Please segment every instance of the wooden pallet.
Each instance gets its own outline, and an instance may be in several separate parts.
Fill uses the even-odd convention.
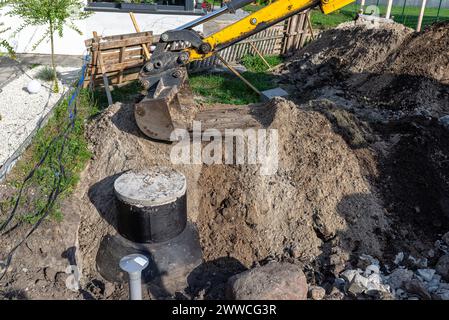
[[[85,44],[91,55],[91,64],[84,83],[84,87],[91,85],[92,87],[104,85],[104,74],[108,80],[108,84],[119,85],[138,79],[138,74],[145,61],[145,53],[142,46],[149,47],[153,42],[154,38],[151,31],[135,33],[104,37],[98,36],[94,31],[94,37],[85,41]]]

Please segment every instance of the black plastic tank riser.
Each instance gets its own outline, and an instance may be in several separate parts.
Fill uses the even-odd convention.
[[[142,243],[161,242],[169,240],[177,236],[185,229],[187,221],[187,211],[186,202],[187,204],[186,193],[172,202],[163,205],[146,207],[144,206],[135,206],[117,199],[117,207],[118,211],[117,220],[117,225],[118,231],[121,235],[130,240],[135,242]]]

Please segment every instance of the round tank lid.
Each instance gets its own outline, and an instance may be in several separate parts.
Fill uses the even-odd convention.
[[[115,180],[114,185],[115,193],[118,199],[129,204],[137,206],[158,206],[173,202],[184,195],[186,191],[186,177],[181,173],[171,168],[165,167],[152,167],[148,169],[140,172],[130,171],[123,174]]]

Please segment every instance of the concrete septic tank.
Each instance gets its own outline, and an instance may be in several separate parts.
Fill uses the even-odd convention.
[[[116,197],[117,217],[117,223],[116,227],[118,234],[105,236],[101,241],[96,260],[99,273],[107,280],[113,282],[122,282],[127,281],[127,276],[119,267],[119,262],[122,257],[131,254],[144,254],[149,260],[149,266],[142,271],[142,281],[156,285],[170,295],[187,287],[187,277],[193,269],[200,265],[202,261],[202,254],[197,230],[194,225],[187,222],[186,187],[186,180],[183,174],[173,169],[164,167],[153,167],[147,170],[138,172],[134,171],[126,172],[115,180],[114,189]]]
[[[117,199],[117,207],[118,211],[117,222],[118,231],[121,235],[130,240],[135,242],[146,243],[166,241],[175,237],[183,231],[187,222],[186,191],[186,180],[183,174],[175,170],[164,167],[155,167],[150,170],[142,172],[127,172],[115,180],[114,184],[114,188]]]

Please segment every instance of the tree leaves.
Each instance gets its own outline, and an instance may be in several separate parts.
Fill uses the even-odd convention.
[[[87,18],[91,13],[84,11],[84,2],[80,0],[10,0],[9,5],[11,9],[8,13],[8,15],[20,17],[23,21],[22,30],[24,26],[45,26],[47,29],[45,33],[45,37],[49,37],[51,33],[57,32],[59,37],[63,37],[64,31],[64,27],[66,26],[74,30],[80,34],[82,34],[81,30],[75,26],[76,21]],[[43,39],[39,39],[38,42],[42,42]],[[37,43],[32,47],[37,47]]]
[[[76,27],[75,21],[81,20],[87,18],[91,12],[84,12],[84,2],[80,0],[7,0],[11,9],[7,15],[20,17],[23,21],[22,25],[18,29],[16,33],[29,26],[43,26],[46,28],[43,35],[33,44],[33,51],[46,39],[50,41],[51,45],[52,66],[55,80],[54,85],[54,91],[59,92],[58,84],[56,76],[56,68],[54,60],[54,34],[57,33],[59,37],[63,37],[65,26],[76,31],[80,34],[82,34],[81,30]]]

